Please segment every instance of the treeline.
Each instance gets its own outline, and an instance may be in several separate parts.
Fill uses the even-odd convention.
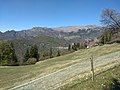
[[[11,65],[10,66],[26,65],[34,64],[39,61],[42,60],[43,60],[59,56],[69,53],[76,51],[80,49],[82,49],[86,48],[86,45],[83,43],[77,43],[69,44],[68,46],[68,50],[64,51],[63,51],[59,49],[58,48],[55,53],[54,49],[53,51],[54,47],[51,47],[47,50],[40,51],[38,46],[36,44],[31,46],[28,46],[30,47],[26,49],[23,55],[23,59],[21,64],[21,60],[16,56],[20,56],[18,55],[20,54],[16,55],[15,48],[12,42],[8,41],[1,41],[0,44],[0,65],[7,66]]]
[[[114,29],[116,30],[110,29],[109,29],[103,33],[98,39],[101,41],[98,41],[102,44],[107,44],[116,43],[120,43],[120,29]]]
[[[41,54],[41,60],[52,58],[54,57],[63,55],[67,53],[68,51],[68,53],[71,52],[69,53],[82,49],[84,49],[88,46],[84,43],[73,43],[68,45],[68,50],[66,50],[64,51],[65,50],[61,51],[63,50],[57,49],[56,53],[54,50],[54,47],[51,47],[47,50],[49,51],[44,51],[43,49],[43,53],[41,50],[42,53]],[[37,45],[35,45],[33,46],[29,49],[26,50],[25,56],[24,57],[26,62],[29,58],[36,58],[38,62],[40,55],[39,57],[40,54],[39,54]]]
[[[40,54],[40,52],[38,47],[35,43],[35,45],[32,45],[28,48],[26,50],[23,56],[23,60],[19,59],[16,54],[15,49],[15,48],[12,42],[8,41],[0,41],[0,65],[7,66],[11,66],[26,65],[35,64],[37,62],[41,60],[46,60],[44,59],[52,58],[56,56],[61,56],[61,52],[58,48],[56,55],[54,55],[53,51],[54,53],[52,46],[48,51],[44,51],[44,53]],[[21,62],[22,60],[22,64]],[[19,57],[19,54],[18,55]]]
[[[99,37],[100,41],[101,44],[105,44],[109,43],[112,39],[113,33],[111,31],[107,31],[105,32]]]
[[[69,44],[68,47],[68,51],[76,51],[82,49],[84,49],[88,46],[84,43],[72,43],[74,44]]]
[[[53,48],[51,47],[48,52],[47,50],[45,53],[45,50],[42,54],[42,55],[40,55],[39,50],[37,45],[36,44],[32,46],[31,47],[31,48],[26,50],[24,57],[23,63],[26,64],[30,65],[28,64],[34,64],[39,61],[42,60],[49,59],[47,58],[52,58],[56,55],[53,54]],[[60,55],[60,50],[57,50],[57,55],[55,56],[60,56],[61,54]],[[41,58],[39,57],[41,56]],[[46,54],[46,52],[47,52],[47,53]]]

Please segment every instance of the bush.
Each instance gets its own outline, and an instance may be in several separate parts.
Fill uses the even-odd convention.
[[[26,63],[27,65],[31,65],[36,63],[37,61],[37,59],[35,58],[29,58]]]
[[[9,63],[8,60],[2,60],[1,63],[2,66],[6,66],[10,64]]]

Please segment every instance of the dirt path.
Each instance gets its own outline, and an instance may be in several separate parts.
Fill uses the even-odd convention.
[[[90,60],[84,60],[76,64],[72,65],[68,67],[55,72],[39,78],[29,82],[22,85],[17,86],[10,89],[11,90],[52,90],[57,88],[63,85],[64,83],[65,82],[73,77],[77,75],[79,75],[84,72],[86,71],[90,71]],[[110,54],[99,57],[94,60],[94,66],[95,68],[101,66],[105,65],[114,61],[116,62],[116,64],[120,63],[120,61],[117,60],[120,59],[120,50],[119,52],[111,53]]]

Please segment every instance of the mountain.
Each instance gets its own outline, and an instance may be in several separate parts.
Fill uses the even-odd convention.
[[[54,30],[66,32],[75,32],[81,29],[81,30],[85,30],[89,29],[87,30],[92,29],[100,29],[101,27],[102,26],[91,25],[87,25],[85,26],[71,26],[61,27],[53,28]]]
[[[54,28],[40,27],[34,27],[30,29],[18,31],[13,30],[4,32],[5,33],[0,32],[0,40],[12,40],[13,42],[17,42],[16,44],[20,42],[23,43],[18,46],[20,46],[25,44],[26,45],[36,44],[41,45],[39,44],[44,43],[48,45],[48,44],[52,46],[54,45],[55,46],[65,46],[69,44],[70,43],[75,43],[79,42],[84,39],[88,39],[91,38],[93,39],[101,35],[104,31],[104,29],[102,27],[94,25],[89,25],[85,26],[70,26]]]
[[[86,26],[73,26],[61,27],[55,28],[39,27],[34,27],[30,29],[18,31],[13,30],[4,32],[5,33],[0,32],[0,39],[6,39],[10,40],[22,38],[28,38],[35,37],[39,35],[49,36],[52,37],[63,38],[67,40],[69,40],[75,38],[84,38],[82,39],[90,38],[94,38],[99,36],[104,30],[102,27],[93,25],[88,25]]]
[[[35,37],[39,35],[42,35],[54,37],[63,37],[61,36],[65,35],[65,33],[53,30],[52,28],[40,27],[33,27],[32,29],[17,31],[13,30],[4,32],[5,33],[0,32],[0,39],[10,39],[8,40],[21,38]]]
[[[78,30],[82,27],[78,26],[67,26],[65,27],[61,27],[53,28],[54,30],[62,32],[72,32],[73,30],[73,32]]]
[[[104,28],[100,26],[92,25],[88,25],[84,26],[72,26],[62,27],[54,28],[54,30],[68,33],[68,35],[63,38],[67,40],[73,40],[71,39],[79,41],[81,39],[85,39],[92,38],[93,39],[99,36],[104,32]]]
[[[46,53],[50,51],[49,49],[52,47],[54,49],[54,53],[58,53],[56,52],[58,48],[56,47],[66,47],[69,45],[67,44],[74,43],[78,43],[82,41],[84,39],[95,38],[102,34],[102,32],[105,30],[101,27],[92,25],[87,25],[89,26],[73,26],[61,27],[55,28],[39,27],[34,27],[30,29],[18,31],[13,30],[4,32],[5,33],[1,32],[0,33],[0,39],[1,41],[4,40],[13,42],[17,55],[20,61],[23,60],[24,54],[26,50],[27,49],[31,47],[32,45],[36,44],[38,46],[39,50],[42,56],[42,53],[46,52]]]

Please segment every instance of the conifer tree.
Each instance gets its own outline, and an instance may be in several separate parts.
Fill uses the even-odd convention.
[[[11,51],[12,53],[11,57],[13,62],[16,63],[17,62],[17,58],[13,44],[14,43],[10,43]]]
[[[77,43],[76,47],[79,49],[80,49],[80,43]]]
[[[30,57],[30,53],[28,49],[27,49],[24,56],[25,60],[24,62],[26,62]]]
[[[0,62],[1,60],[1,52],[0,54]]]
[[[71,45],[69,43],[68,50],[69,52],[71,49]]]
[[[38,48],[36,44],[32,46],[30,50],[30,58],[36,58],[37,61],[39,61],[39,57]]]
[[[60,50],[57,51],[57,56],[60,56]]]
[[[77,46],[75,42],[73,46],[72,44],[72,49],[75,51],[77,51]]]
[[[15,49],[14,48],[13,43],[4,43],[2,47],[1,60],[2,65],[15,65],[17,61],[17,57],[15,53]]]
[[[50,50],[50,58],[53,58],[53,52],[51,47]]]

